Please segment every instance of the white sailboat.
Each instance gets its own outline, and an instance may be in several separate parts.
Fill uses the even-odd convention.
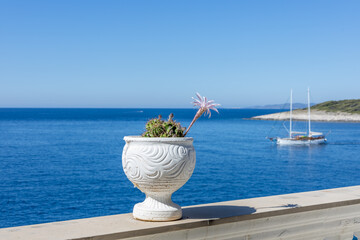
[[[326,143],[326,139],[322,132],[315,132],[311,131],[311,121],[310,100],[310,91],[308,88],[308,131],[306,132],[299,132],[293,131],[292,126],[292,91],[291,89],[290,106],[290,118],[289,133],[289,137],[285,138],[275,137],[277,138],[270,138],[270,140],[275,141],[276,141],[277,144],[282,145],[304,145],[317,144],[321,144]]]

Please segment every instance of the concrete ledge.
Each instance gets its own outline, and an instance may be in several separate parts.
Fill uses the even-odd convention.
[[[42,224],[0,229],[0,239],[12,240],[17,239],[57,240],[70,239],[104,240],[129,239],[226,239],[308,239],[315,240],[352,239],[360,229],[360,186],[350,187],[317,191],[239,200],[192,206],[183,208],[183,219],[171,222],[146,222],[134,220],[130,214],[124,214]]]

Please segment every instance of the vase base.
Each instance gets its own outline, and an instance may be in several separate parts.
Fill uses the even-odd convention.
[[[177,220],[182,218],[182,210],[180,206],[176,204],[172,203],[171,207],[167,205],[166,208],[160,209],[149,209],[144,202],[143,203],[139,203],[134,206],[133,213],[133,217],[136,219],[144,221],[151,221],[155,222],[159,221],[172,221]]]

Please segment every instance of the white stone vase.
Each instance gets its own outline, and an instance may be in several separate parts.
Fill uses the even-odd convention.
[[[171,199],[172,194],[186,183],[191,176],[195,167],[196,158],[193,143],[193,138],[188,137],[170,138],[154,138],[135,136],[124,136],[126,144],[123,150],[122,159],[123,170],[130,181],[139,189],[146,194],[146,199],[142,202],[135,205],[133,211],[134,218],[147,221],[170,221],[182,218],[182,211],[180,206],[174,203]]]

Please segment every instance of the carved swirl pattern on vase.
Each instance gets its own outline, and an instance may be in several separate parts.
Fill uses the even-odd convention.
[[[170,144],[130,144],[125,148],[123,159],[123,166],[125,173],[129,179],[136,181],[153,180],[182,179],[187,179],[191,176],[195,166],[195,153],[193,147],[185,147],[180,145]]]

